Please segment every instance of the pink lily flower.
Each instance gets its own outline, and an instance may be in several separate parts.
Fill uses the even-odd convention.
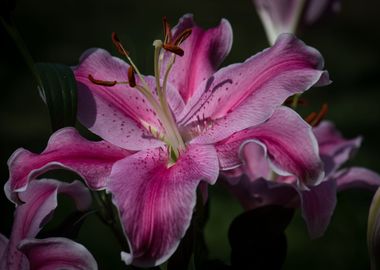
[[[314,24],[322,15],[328,11],[336,11],[340,10],[340,0],[252,0],[255,6],[259,16],[264,26],[270,44],[273,44],[279,35],[283,33],[291,33],[295,34],[300,22],[307,24]]]
[[[323,69],[323,59],[315,49],[308,47],[292,35],[281,35],[274,46],[240,63],[216,70],[230,50],[232,43],[232,31],[229,22],[223,19],[217,27],[206,30],[196,26],[191,15],[184,15],[172,31],[165,21],[165,40],[155,40],[155,76],[143,76],[130,59],[117,37],[112,36],[118,51],[128,59],[130,65],[101,49],[92,49],[84,53],[74,71],[79,87],[78,117],[82,124],[103,139],[99,142],[91,142],[84,139],[73,128],[65,128],[52,135],[46,148],[39,156],[21,148],[9,159],[10,177],[6,187],[15,194],[27,186],[28,182],[47,170],[58,167],[70,169],[82,176],[91,189],[105,189],[113,194],[113,202],[118,208],[122,225],[130,246],[130,252],[122,252],[122,258],[126,263],[144,267],[161,264],[172,255],[189,226],[196,201],[196,190],[200,182],[214,184],[221,170],[228,170],[241,165],[240,159],[230,160],[229,155],[237,156],[237,144],[230,144],[229,138],[262,139],[268,135],[275,134],[264,143],[279,150],[279,155],[272,158],[281,171],[295,175],[302,185],[314,185],[323,179],[322,165],[313,134],[307,130],[299,130],[297,126],[306,124],[295,112],[280,105],[291,95],[305,91],[314,85],[323,85],[329,83],[328,74]],[[276,129],[291,129],[295,138],[302,138],[303,144],[294,152],[287,151],[287,145],[279,145]],[[275,126],[271,124],[271,115],[287,114],[287,119]],[[301,163],[295,158],[299,155],[305,156]],[[294,123],[288,127],[287,121]],[[281,156],[281,151],[289,154]]]
[[[300,207],[308,228],[309,233],[312,238],[321,236],[327,228],[336,205],[336,193],[349,188],[364,188],[374,192],[380,184],[380,176],[376,173],[363,167],[354,167],[339,169],[346,161],[350,159],[360,146],[362,138],[360,137],[348,140],[343,138],[332,123],[327,121],[324,121],[312,130],[318,141],[321,158],[324,164],[325,176],[324,180],[320,184],[305,190],[300,190],[297,185],[295,176],[277,176],[273,175],[272,171],[276,172],[276,167],[274,167],[269,158],[271,150],[268,148],[259,140],[248,142],[241,149],[241,157],[246,161],[245,170],[246,174],[242,176],[238,184],[230,187],[232,192],[236,195],[242,204],[247,209],[253,209],[261,206],[273,204],[289,207]]]
[[[91,201],[91,195],[81,182],[77,181],[70,184],[60,182],[53,180],[44,179],[32,182],[25,191],[18,193],[19,200],[23,203],[16,207],[12,231],[9,240],[4,236],[0,234],[0,269],[5,270],[22,270],[33,269],[37,270],[50,269],[93,270],[97,270],[97,264],[95,260],[85,247],[69,239],[58,237],[39,239],[35,238],[41,229],[57,206],[57,196],[59,193],[67,195],[73,198],[79,210],[86,210],[90,207]]]

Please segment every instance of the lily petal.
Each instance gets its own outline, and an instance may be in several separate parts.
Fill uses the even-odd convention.
[[[46,239],[25,239],[20,243],[19,248],[27,257],[29,261],[30,269],[41,270],[61,269],[74,270],[94,270],[99,269],[94,258],[84,246],[66,238],[48,238]]]
[[[232,29],[230,23],[223,18],[217,27],[205,30],[197,26],[194,21],[192,14],[187,14],[182,17],[174,28],[172,34],[174,39],[186,29],[191,28],[193,33],[180,45],[184,52],[184,56],[177,57],[169,77],[169,82],[177,88],[185,101],[186,102],[193,96],[199,84],[203,81],[207,80],[217,69],[229,52],[232,45]],[[171,53],[165,53],[165,61],[168,61],[171,56]]]
[[[93,189],[101,189],[105,187],[105,181],[111,171],[112,165],[117,161],[131,154],[130,152],[103,141],[97,142],[89,141],[80,136],[78,132],[73,128],[64,128],[54,133],[51,137],[45,150],[40,154],[35,154],[21,148],[15,151],[8,161],[8,165],[10,173],[10,177],[6,185],[6,192],[9,199],[15,201],[10,192],[19,192],[25,190],[29,182],[44,173],[52,169],[63,168],[71,170],[78,173],[86,182],[89,187]]]
[[[338,192],[346,189],[355,188],[363,188],[368,189],[375,192],[380,185],[380,175],[368,169],[360,167],[349,167],[351,168],[341,170],[337,172],[334,177],[336,180],[338,188]]]
[[[299,17],[303,7],[304,0],[252,0],[256,7],[256,9],[265,29],[268,38],[271,44],[273,44],[278,36],[282,33],[295,33]]]
[[[246,174],[252,179],[262,178],[267,179],[271,178],[272,171],[267,155],[266,146],[261,143],[261,142],[256,140],[252,140],[251,143],[246,143],[240,146],[240,158],[244,163],[244,169]]]
[[[299,191],[300,195],[301,207],[302,211],[302,215],[307,225],[310,237],[315,238],[322,236],[326,229],[329,224],[336,205],[336,195],[337,189],[335,181],[331,179],[323,182],[317,186],[312,187],[310,190],[303,191]]]
[[[288,97],[296,93],[301,93],[315,85],[324,85],[329,83],[328,74],[323,69],[323,58],[317,50],[307,46],[293,35],[282,34],[274,46],[250,58],[243,63],[231,65],[221,69],[217,72],[207,81],[199,86],[203,89],[189,101],[180,117],[179,124],[183,126],[198,126],[204,122],[212,122],[204,127],[200,135],[193,140],[194,143],[211,143],[219,141],[238,131],[260,124],[269,118],[277,107],[281,105]]]
[[[286,107],[279,107],[273,114],[269,120],[260,125],[242,131],[234,134],[216,145],[218,153],[223,152],[224,154],[220,156],[221,164],[241,164],[241,160],[242,152],[246,146],[252,143],[259,145],[252,148],[251,156],[248,149],[244,156],[247,170],[249,174],[259,177],[268,177],[268,168],[263,165],[263,158],[267,158],[272,170],[278,174],[284,176],[293,175],[298,178],[299,184],[309,186],[318,184],[322,180],[324,175],[322,163],[318,154],[318,145],[310,126],[296,113],[292,110]],[[230,156],[226,155],[227,150],[230,151]],[[262,147],[261,151],[258,146]],[[298,147],[302,144],[302,148]]]
[[[353,139],[348,140],[342,137],[341,133],[338,131],[333,123],[328,121],[323,121],[316,127],[312,129],[317,139],[319,146],[320,155],[324,163],[324,167],[326,176],[327,177],[336,171],[340,166],[351,158],[357,151],[361,144],[362,138],[360,137]]]
[[[111,87],[104,86],[95,84],[89,80],[88,76],[92,75],[95,79],[100,80],[124,82],[128,80],[128,73],[129,65],[120,59],[112,56],[106,51],[101,49],[92,49],[85,52],[81,57],[79,66],[74,68],[74,72],[78,85],[78,118],[87,128],[107,141],[124,148],[131,150],[140,150],[154,147],[161,146],[162,142],[154,138],[150,132],[148,126],[150,126],[156,130],[163,132],[162,125],[155,112],[146,98],[136,89],[124,84],[117,84]],[[183,102],[176,90],[168,86],[168,101],[174,110],[179,110],[178,106],[183,106]],[[155,89],[155,79],[151,76],[143,76],[155,98],[158,98]],[[139,78],[137,77],[137,84],[143,85]]]
[[[139,152],[116,163],[113,168],[108,185],[108,189],[113,195],[113,200],[119,211],[122,224],[130,245],[130,253],[122,252],[122,259],[128,264],[145,267],[161,264],[172,255],[189,226],[192,214],[196,201],[196,190],[201,179],[211,184],[215,183],[219,169],[216,152],[212,145],[189,145],[174,164],[168,167],[168,157],[166,151],[159,149],[148,150]]]
[[[57,197],[58,193],[62,193],[72,197],[76,202],[78,209],[85,209],[89,207],[91,203],[91,195],[81,182],[75,181],[69,184],[53,180],[42,179],[39,181],[35,181],[31,182],[26,191],[19,193],[19,199],[23,203],[16,208],[14,221],[11,234],[8,245],[3,255],[3,258],[0,262],[0,269],[10,270],[19,269],[25,269],[22,267],[28,264],[25,257],[19,252],[17,247],[21,240],[28,238],[34,238],[48,220],[50,216],[57,206]]]
[[[337,12],[340,10],[341,6],[340,0],[309,0],[306,6],[305,11],[304,18],[304,22],[308,24],[312,24],[319,20],[322,16],[324,13],[331,12]]]

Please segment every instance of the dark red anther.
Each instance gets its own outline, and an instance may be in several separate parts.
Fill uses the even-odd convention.
[[[133,67],[131,65],[128,70],[128,82],[131,87],[135,87],[136,85],[135,72]]]
[[[317,116],[317,113],[315,112],[313,112],[309,114],[305,119],[305,121],[311,125],[314,120]]]
[[[164,38],[164,43],[169,42],[172,40],[171,28],[169,22],[168,24],[167,19],[165,15],[163,18],[163,22]]]
[[[170,44],[163,44],[163,48],[166,50],[171,52],[177,55],[182,56],[184,55],[184,53],[183,49],[182,49],[178,46]]]
[[[310,115],[306,117],[305,121],[309,123],[310,125],[314,127],[319,125],[320,123],[325,117],[328,111],[328,105],[325,103],[324,103],[321,108],[318,114],[315,112],[311,113]]]
[[[324,119],[328,111],[328,106],[325,102],[325,104],[323,104],[321,109],[319,113],[318,112],[318,116],[314,119],[313,124],[313,126],[318,126],[320,122]]]
[[[109,87],[113,86],[117,84],[117,81],[107,81],[95,79],[90,73],[87,78],[93,83],[97,85],[105,86]]]
[[[178,46],[190,36],[192,32],[192,29],[190,28],[185,29],[183,32],[180,33],[182,34],[178,35],[173,43],[174,45]]]
[[[128,55],[128,53],[124,48],[116,33],[114,32],[112,32],[111,39],[112,37],[112,41],[114,45],[117,50],[121,55],[126,56]]]
[[[184,55],[184,51],[179,46],[182,42],[186,40],[191,34],[193,29],[189,28],[188,28],[183,31],[173,40],[171,29],[166,17],[163,17],[164,38],[163,46],[162,47],[166,50],[171,52],[177,55],[182,56]]]

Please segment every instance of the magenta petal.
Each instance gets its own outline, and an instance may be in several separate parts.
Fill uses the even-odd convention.
[[[328,176],[336,171],[340,166],[351,158],[356,152],[360,146],[362,139],[361,137],[356,137],[358,138],[348,140],[342,137],[341,133],[338,131],[333,123],[328,121],[323,121],[316,127],[312,129],[317,139],[319,146],[320,155],[324,163],[325,170],[326,176]]]
[[[169,82],[179,90],[181,95],[186,102],[193,96],[199,84],[203,81],[207,80],[215,71],[230,51],[232,44],[232,30],[228,21],[223,18],[217,27],[206,30],[196,26],[192,15],[187,14],[180,19],[178,24],[173,30],[173,40],[183,31],[188,28],[192,29],[191,36],[180,45],[184,52],[184,56],[176,58],[175,63],[169,76]],[[165,58],[166,62],[172,54],[166,52]]]
[[[5,259],[0,261],[0,269],[18,269],[19,266],[27,264],[25,257],[16,249],[21,240],[28,238],[34,238],[40,230],[57,206],[57,197],[58,193],[66,194],[74,199],[79,209],[83,210],[88,208],[91,203],[91,195],[81,182],[77,181],[69,184],[53,180],[41,179],[41,180],[31,182],[26,191],[20,192],[19,195],[19,200],[23,203],[17,207],[15,213],[14,221],[8,247],[3,255]]]
[[[247,143],[243,145],[240,149],[240,157],[244,163],[244,169],[246,173],[252,179],[262,178],[266,179],[270,179],[272,172],[268,159],[266,150],[267,150],[265,145],[258,141],[253,140],[252,143]]]
[[[335,173],[334,177],[336,180],[338,188],[338,191],[340,191],[351,188],[361,188],[368,189],[375,192],[380,185],[380,175],[368,169],[360,167],[352,167],[350,168],[341,170]]]
[[[246,167],[250,171],[249,174],[261,177],[268,177],[267,169],[260,156],[267,157],[272,170],[281,175],[295,175],[299,180],[301,185],[314,185],[320,182],[323,178],[323,166],[318,154],[318,146],[310,126],[296,113],[292,110],[286,107],[279,107],[273,114],[269,120],[258,126],[244,130],[233,135],[216,145],[217,151],[228,149],[231,155],[228,159],[228,164],[233,164],[232,160],[234,156],[236,165],[240,163],[240,157],[244,156]],[[260,147],[254,147],[255,151],[244,153],[244,146],[253,143],[263,147],[262,154],[260,154]],[[226,159],[226,154],[218,157]],[[223,159],[220,164],[226,163]]]
[[[108,189],[113,195],[114,204],[118,207],[122,224],[129,242],[131,253],[122,252],[122,259],[128,264],[146,267],[161,264],[172,255],[188,228],[196,201],[196,190],[201,179],[211,184],[216,181],[219,169],[216,151],[212,145],[189,145],[174,165],[168,166],[167,151],[160,149],[148,150],[143,152],[139,152],[116,163],[113,168],[108,185]]]
[[[189,101],[180,117],[179,125],[190,126],[199,123],[199,119],[204,119],[212,123],[197,137],[192,142],[197,143],[210,143],[219,141],[238,131],[260,124],[269,118],[274,111],[278,107],[290,96],[296,93],[301,93],[316,84],[321,85],[329,83],[327,73],[323,70],[323,58],[317,50],[307,46],[293,35],[283,34],[278,39],[274,46],[250,58],[243,63],[231,65],[218,71],[206,82],[199,87],[203,90],[201,96],[196,95]]]
[[[8,162],[10,177],[7,184],[10,192],[19,192],[25,190],[30,180],[33,179],[49,170],[60,168],[64,168],[72,170],[78,173],[92,189],[99,189],[104,188],[106,179],[111,171],[111,167],[116,161],[128,156],[130,152],[103,141],[97,142],[89,141],[80,136],[78,132],[73,128],[64,128],[54,133],[51,137],[45,150],[40,154],[35,154],[23,149],[18,149],[10,158]]]
[[[163,143],[153,138],[149,131],[142,125],[149,125],[153,127],[157,130],[162,131],[162,127],[156,115],[150,104],[142,94],[136,89],[132,88],[125,84],[119,84],[109,87],[94,84],[89,80],[88,75],[92,75],[95,79],[100,80],[124,82],[128,80],[128,71],[129,65],[120,59],[111,56],[107,51],[100,49],[92,49],[84,53],[81,58],[79,66],[74,68],[74,72],[78,85],[78,118],[87,128],[107,141],[124,148],[132,150],[139,150],[159,146]],[[153,92],[155,88],[155,79],[146,75],[145,79]],[[140,83],[138,77],[136,83]],[[168,94],[171,98],[174,94]],[[168,91],[173,90],[169,87]]]
[[[78,270],[94,270],[99,269],[94,258],[84,246],[66,238],[48,238],[46,239],[25,239],[20,243],[19,248],[27,257],[29,261],[30,269],[37,270],[51,270],[55,269]]]
[[[330,222],[331,217],[334,211],[336,204],[336,190],[337,192],[336,182],[333,180],[328,180],[323,182],[317,186],[313,187],[309,190],[300,192],[302,215],[306,222],[308,228],[309,234],[312,238],[316,238],[322,236]]]

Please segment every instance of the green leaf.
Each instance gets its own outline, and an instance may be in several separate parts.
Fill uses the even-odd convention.
[[[369,212],[368,222],[367,235],[367,240],[368,248],[371,264],[371,270],[376,270],[380,269],[380,255],[379,257],[380,251],[380,187],[375,194],[372,201]]]
[[[53,131],[54,131],[67,126],[74,126],[76,121],[77,101],[77,88],[74,75],[70,67],[61,64],[45,63],[37,63],[35,66],[39,74],[40,80],[39,90],[41,95],[48,107]]]

